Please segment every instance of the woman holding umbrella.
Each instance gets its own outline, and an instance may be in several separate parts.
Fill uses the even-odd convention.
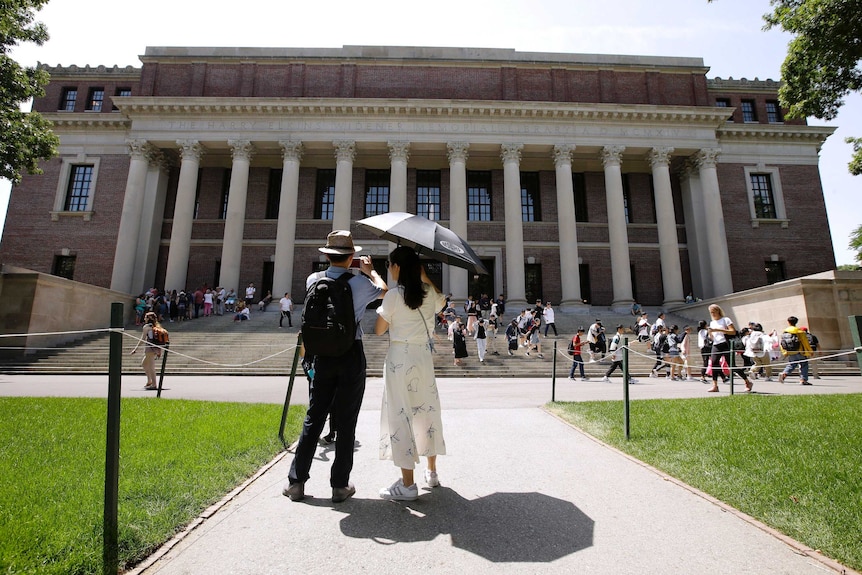
[[[424,479],[429,487],[439,486],[436,468],[436,456],[445,453],[439,395],[436,383],[432,354],[433,344],[431,333],[436,312],[444,305],[445,299],[428,278],[416,252],[408,247],[400,246],[391,253],[387,262],[392,279],[397,283],[397,289],[389,290],[377,311],[376,334],[390,333],[390,345],[384,364],[384,390],[382,403],[379,453],[380,459],[390,459],[401,469],[401,478],[391,485],[380,490],[380,498],[395,500],[415,500],[418,496],[418,488],[414,480],[414,468],[421,454],[429,459]]]

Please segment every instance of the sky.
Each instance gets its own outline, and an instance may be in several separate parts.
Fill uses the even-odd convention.
[[[43,45],[24,44],[10,53],[21,64],[141,66],[139,58],[148,46],[309,47],[340,47],[344,45],[437,46],[515,49],[519,51],[700,57],[709,68],[708,78],[780,79],[780,69],[790,36],[777,30],[764,31],[762,15],[770,9],[768,0],[620,0],[437,0],[433,2],[412,2],[401,0],[328,1],[264,0],[242,2],[219,0],[150,0],[144,3],[125,0],[51,0],[37,15],[52,37]],[[820,170],[837,264],[857,263],[848,245],[850,232],[862,223],[859,194],[862,177],[851,176],[846,169],[853,149],[843,141],[848,136],[862,137],[862,94],[849,96],[838,117],[830,123],[810,118],[809,124],[839,126],[821,149]],[[0,179],[0,235],[5,222],[10,184]]]

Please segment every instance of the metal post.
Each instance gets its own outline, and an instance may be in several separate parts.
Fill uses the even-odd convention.
[[[103,532],[103,574],[108,575],[116,575],[118,568],[118,502],[120,423],[120,407],[123,349],[123,336],[120,331],[124,326],[123,303],[113,302],[111,306],[111,332],[109,338],[109,378],[107,416],[104,499]]]
[[[730,375],[729,379],[730,383],[730,395],[734,395],[734,386],[735,364],[736,351],[735,346],[736,338],[729,338],[728,340],[730,344],[730,359],[729,363],[730,369]]]
[[[623,369],[624,401],[624,422],[625,436],[627,440],[630,439],[630,409],[629,386],[629,380],[630,376],[629,371],[629,357],[628,338],[623,338],[624,343],[622,363]]]
[[[162,360],[161,367],[157,389],[157,393],[156,397],[159,398],[161,397],[162,387],[164,375],[166,367],[166,362],[168,354],[169,343],[165,343],[162,352]]]
[[[554,344],[553,361],[552,384],[552,396],[551,401],[555,403],[555,390],[556,378],[557,356],[557,342],[555,339]]]
[[[300,330],[297,337],[297,343],[290,373],[289,379],[289,383],[284,403],[278,436],[285,448],[288,446],[284,437],[284,431],[291,397],[295,379],[295,374],[299,359],[300,353],[302,346],[302,334]]]
[[[858,350],[862,345],[862,316],[848,316],[848,320],[850,324],[850,329],[853,341],[854,348]],[[857,365],[862,373],[862,351],[856,351]]]

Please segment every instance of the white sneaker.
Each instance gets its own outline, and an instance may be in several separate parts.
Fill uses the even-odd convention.
[[[630,384],[634,384],[638,383],[638,380],[634,378],[629,378],[628,383]]]
[[[425,472],[425,480],[428,486],[433,488],[439,486],[440,484],[437,472],[426,469]]]
[[[650,376],[652,378],[658,378],[658,375],[656,371],[654,370],[652,370]]]
[[[589,379],[588,377],[585,377],[581,378],[581,381],[588,381]]]
[[[611,381],[609,377],[605,376],[604,376],[601,381],[604,382],[609,382]]]
[[[411,486],[408,487],[404,486],[402,479],[399,479],[389,487],[383,488],[379,491],[379,495],[382,499],[401,501],[410,501],[418,499],[418,488],[415,483]]]

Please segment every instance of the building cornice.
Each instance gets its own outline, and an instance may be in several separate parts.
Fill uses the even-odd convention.
[[[820,126],[790,125],[772,125],[746,124],[742,125],[728,124],[719,128],[717,135],[720,140],[730,140],[761,141],[773,144],[776,140],[789,141],[796,141],[800,143],[817,143],[818,147],[832,134],[836,131],[838,127]]]
[[[105,114],[100,112],[93,112],[77,113],[63,112],[49,113],[41,112],[42,117],[52,122],[54,128],[96,129],[129,129],[131,126],[131,120],[120,113]]]
[[[43,63],[39,63],[37,68],[47,71],[53,79],[79,79],[82,77],[93,79],[108,79],[115,80],[119,79],[128,80],[136,80],[140,79],[142,68],[130,66],[120,67],[115,65],[112,67],[108,67],[101,65],[93,67],[89,66],[80,67],[75,65],[65,66],[52,66]]]
[[[620,123],[666,123],[707,124],[717,128],[726,122],[728,110],[714,107],[558,103],[546,102],[524,102],[435,100],[349,99],[303,98],[289,99],[241,98],[209,98],[117,97],[112,102],[128,117],[156,115],[170,116],[206,115],[211,116],[263,115],[276,116],[344,116],[383,117],[400,116],[434,118],[454,117],[458,118],[545,119],[589,121]]]
[[[717,77],[712,79],[707,79],[707,89],[710,91],[750,93],[757,92],[777,93],[782,84],[781,82],[770,79],[764,80],[755,79],[751,81],[745,78],[737,79],[730,78],[724,79]]]

